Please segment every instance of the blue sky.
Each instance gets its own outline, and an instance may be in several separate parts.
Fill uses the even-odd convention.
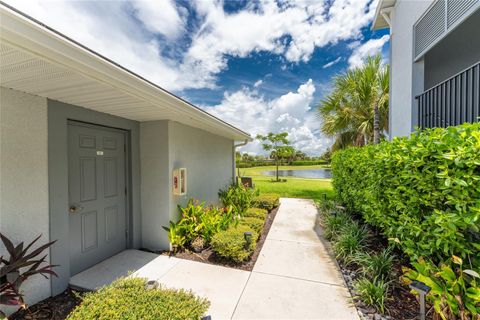
[[[380,52],[387,58],[389,37],[386,30],[371,32],[370,27],[377,0],[244,1],[182,0],[140,1],[54,1],[36,0],[16,1],[8,0],[9,4],[67,35],[219,117],[252,134],[287,131],[294,146],[312,155],[320,155],[332,141],[319,132],[320,122],[314,111],[322,97],[329,92],[331,76],[362,64],[363,58]],[[261,153],[259,143],[250,143],[243,151]]]

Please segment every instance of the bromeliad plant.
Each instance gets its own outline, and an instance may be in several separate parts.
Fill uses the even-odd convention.
[[[40,257],[37,257],[52,245],[55,241],[50,242],[40,246],[36,249],[32,249],[33,245],[40,239],[41,235],[35,239],[25,247],[23,241],[16,246],[4,235],[0,232],[0,237],[9,255],[8,259],[0,255],[0,304],[12,306],[26,307],[21,290],[22,284],[30,277],[38,274],[47,278],[47,274],[57,276],[52,269],[56,265],[50,265],[46,263],[46,254]],[[0,318],[7,317],[0,311]]]
[[[477,271],[463,268],[463,259],[453,255],[451,259],[437,265],[420,257],[417,262],[412,263],[414,269],[406,268],[403,269],[404,274],[402,279],[407,285],[415,280],[420,281],[424,283],[431,288],[430,292],[426,296],[427,300],[432,303],[437,314],[436,319],[458,319],[462,320],[475,319],[480,319],[480,276]]]

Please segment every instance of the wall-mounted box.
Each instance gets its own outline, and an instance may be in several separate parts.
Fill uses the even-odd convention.
[[[173,194],[176,195],[185,195],[187,192],[187,172],[186,168],[180,168],[173,170]]]

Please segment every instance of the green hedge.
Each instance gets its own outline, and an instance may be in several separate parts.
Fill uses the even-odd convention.
[[[253,199],[251,205],[254,207],[264,209],[270,211],[279,206],[279,195],[275,194],[261,194],[259,195]]]
[[[396,241],[408,256],[414,261],[421,256],[439,262],[449,258],[453,255],[470,258],[474,265],[480,266],[480,135],[480,123],[455,127],[431,129],[412,134],[409,138],[396,138],[389,142],[384,142],[378,145],[359,148],[352,148],[334,153],[332,161],[333,185],[339,198],[350,211],[361,213],[367,222],[379,228],[388,237]]]
[[[244,225],[250,227],[259,235],[262,233],[265,222],[265,221],[266,220],[253,217],[244,217],[239,221],[239,225]]]
[[[146,289],[146,279],[134,278],[116,280],[110,285],[103,288],[96,292],[88,293],[83,299],[82,303],[68,316],[67,320],[132,320],[143,319],[147,320],[166,319],[176,319],[180,320],[187,319],[197,320],[203,317],[207,311],[210,304],[206,299],[197,297],[193,293],[182,290],[160,288]]]

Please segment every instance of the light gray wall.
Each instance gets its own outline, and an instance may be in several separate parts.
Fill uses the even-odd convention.
[[[0,87],[0,231],[12,240],[16,244],[23,241],[26,245],[39,235],[43,235],[38,243],[43,244],[49,241],[49,199],[48,194],[47,99],[6,88]],[[25,282],[22,288],[25,295],[25,299],[28,304],[32,304],[50,296],[50,281],[37,275]],[[8,256],[4,247],[0,244],[0,255]]]
[[[155,250],[169,249],[169,243],[167,234],[162,228],[162,226],[168,226],[169,222],[171,183],[171,174],[169,156],[169,120],[160,121],[142,122],[140,125],[140,148],[141,170],[141,195],[142,217],[142,243],[143,247]]]
[[[389,115],[390,119],[390,137],[409,135],[413,129],[412,125],[415,121],[414,116],[416,108],[414,103],[416,94],[424,89],[419,87],[419,79],[421,79],[420,84],[423,84],[423,61],[413,66],[413,26],[418,19],[429,6],[432,0],[418,1],[398,0],[391,14],[392,27],[391,30],[391,62],[390,111]]]
[[[192,198],[212,204],[218,204],[218,190],[227,186],[233,182],[232,174],[234,165],[232,156],[233,148],[233,141],[223,137],[198,129],[175,122],[171,122],[171,157],[172,169],[187,167],[187,194],[184,196],[173,196],[172,217],[178,217],[177,204],[184,205]]]
[[[425,80],[424,84],[426,90],[480,61],[480,9],[476,12],[443,39],[425,55]]]
[[[141,245],[141,222],[140,199],[140,170],[139,147],[139,123],[134,121],[51,100],[48,100],[48,158],[49,180],[50,228],[50,239],[58,240],[51,250],[51,262],[60,266],[55,269],[59,277],[52,277],[52,295],[59,294],[67,287],[70,277],[70,256],[68,244],[69,240],[68,195],[68,147],[67,143],[68,129],[68,120],[74,120],[126,130],[128,138],[128,161],[130,165],[127,175],[128,200],[130,237],[128,247],[138,249]]]
[[[143,246],[154,250],[169,249],[170,245],[168,241],[167,232],[163,230],[161,226],[168,226],[169,220],[178,221],[178,204],[185,205],[191,197],[212,204],[218,204],[218,191],[233,182],[233,141],[199,129],[171,121],[153,121],[140,123],[140,141],[142,188],[142,208]],[[184,167],[187,171],[187,196],[173,196],[172,189],[172,173],[174,169]]]

